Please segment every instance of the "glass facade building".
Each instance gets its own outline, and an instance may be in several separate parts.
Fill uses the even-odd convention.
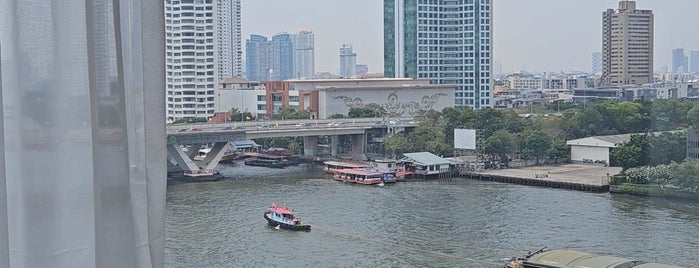
[[[492,17],[492,0],[384,0],[384,73],[386,77],[400,77],[428,79],[437,84],[455,84],[455,106],[469,106],[475,109],[492,107]]]

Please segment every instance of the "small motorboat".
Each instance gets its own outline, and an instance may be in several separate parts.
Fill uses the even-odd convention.
[[[304,223],[298,218],[294,216],[294,211],[282,205],[273,204],[267,208],[263,215],[266,220],[270,226],[277,228],[293,230],[298,231],[310,231],[311,225]]]

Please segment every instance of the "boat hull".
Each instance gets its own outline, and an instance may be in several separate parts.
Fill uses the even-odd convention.
[[[268,221],[268,225],[275,227],[279,226],[280,228],[289,230],[298,231],[310,231],[311,229],[311,225],[305,224],[301,224],[293,225],[276,221],[268,217],[267,214],[264,214],[264,218]]]

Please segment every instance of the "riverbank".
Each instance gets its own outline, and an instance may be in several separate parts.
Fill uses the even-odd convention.
[[[609,189],[610,193],[623,194],[627,194],[643,196],[660,197],[664,198],[681,199],[699,201],[699,194],[695,193],[688,192],[682,191],[678,188],[651,184],[642,184],[623,183],[616,185],[611,185]]]
[[[605,192],[609,191],[609,177],[621,172],[621,168],[578,164],[561,164],[563,165],[542,166],[538,166],[518,168],[491,170],[486,170],[475,172],[459,172],[460,176],[474,179],[526,185],[535,186],[566,189],[593,192]]]

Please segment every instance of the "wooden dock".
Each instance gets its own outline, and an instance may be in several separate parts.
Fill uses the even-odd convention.
[[[609,177],[621,172],[621,168],[590,165],[570,164],[565,165],[547,166],[540,166],[520,168],[492,170],[485,170],[477,172],[460,172],[461,176],[482,180],[533,186],[557,188],[593,192],[609,192]]]

